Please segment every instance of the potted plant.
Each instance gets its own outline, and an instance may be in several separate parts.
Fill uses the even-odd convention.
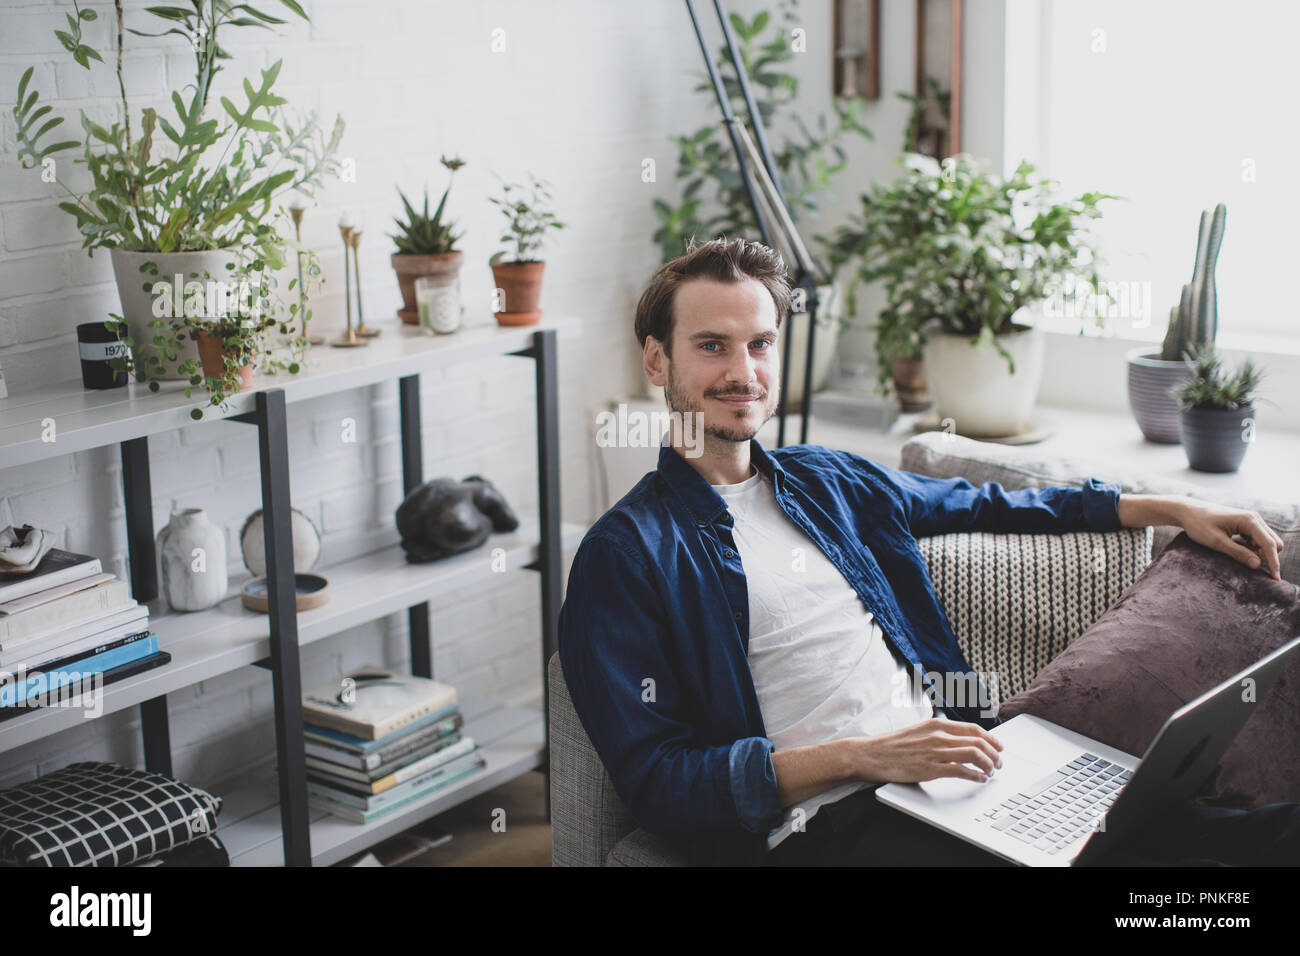
[[[1101,214],[1097,204],[1114,196],[1090,192],[1065,202],[1056,203],[1052,180],[1030,180],[1035,167],[1023,161],[1009,179],[999,178],[967,153],[940,161],[910,152],[901,160],[907,171],[897,182],[862,195],[862,212],[836,234],[837,259],[855,256],[859,265],[853,283],[882,281],[887,300],[876,325],[875,345],[881,391],[887,390],[895,359],[923,357],[939,420],[951,418],[960,434],[981,438],[1011,437],[1026,431],[1041,379],[1044,342],[1042,330],[1028,325],[1029,311],[1068,279],[1085,275],[1095,288],[1099,284],[1096,256],[1085,226]]]
[[[509,244],[510,248],[496,252],[489,259],[497,292],[495,317],[500,325],[511,326],[536,324],[543,313],[538,307],[545,262],[538,257],[549,229],[563,230],[564,226],[547,208],[551,198],[547,182],[530,175],[531,189],[522,184],[502,183],[502,196],[488,199],[500,208],[508,224],[499,241]]]
[[[429,214],[428,192],[426,188],[422,212],[417,213],[404,195],[399,191],[408,222],[395,221],[402,235],[390,235],[397,248],[390,261],[397,277],[404,305],[397,314],[405,324],[418,324],[419,318],[415,287],[416,278],[431,276],[453,283],[457,280],[463,253],[455,249],[455,244],[462,234],[453,233],[454,223],[441,221],[455,172],[466,164],[463,160],[442,156],[439,162],[450,171],[448,184],[432,218]]]
[[[83,139],[50,143],[44,140],[62,122],[30,87],[34,67],[21,75],[13,114],[17,127],[17,156],[24,167],[53,172],[70,197],[59,208],[74,216],[88,253],[109,248],[129,337],[145,352],[155,347],[149,328],[154,319],[165,318],[180,326],[183,315],[164,315],[174,302],[197,302],[201,318],[212,298],[212,284],[236,286],[284,266],[285,249],[295,244],[278,232],[284,215],[276,200],[291,190],[311,197],[323,177],[337,170],[335,155],[344,127],[340,117],[327,140],[311,116],[300,125],[289,121],[281,108],[287,101],[273,92],[282,61],[262,70],[259,83],[243,82],[244,104],[220,96],[220,115],[209,116],[211,83],[230,56],[220,43],[231,27],[268,27],[286,22],[250,5],[219,2],[144,8],[165,26],[158,34],[125,27],[122,1],[117,2],[116,78],[121,100],[120,120],[104,128],[82,110]],[[169,97],[174,115],[144,107],[137,125],[132,123],[122,66],[125,33],[141,36],[181,35],[192,41],[195,80]],[[103,57],[82,41],[81,24],[96,20],[96,12],[74,4],[65,30],[55,33],[76,64],[88,70]],[[57,174],[56,155],[78,147],[92,185],[86,195],[76,195]],[[198,361],[192,342],[182,341],[180,351],[156,364],[138,355],[140,366],[163,378],[189,378],[178,363]],[[296,0],[279,0],[280,5],[305,21],[307,17]]]
[[[1180,426],[1181,438],[1191,469],[1215,473],[1234,472],[1239,468],[1248,444],[1254,437],[1254,394],[1263,375],[1249,359],[1245,360],[1235,373],[1226,372],[1212,347],[1204,347],[1185,359],[1188,375],[1175,390],[1180,409]]]
[[[190,398],[194,387],[203,386],[208,394],[207,405],[225,409],[229,395],[252,387],[255,364],[270,375],[282,370],[295,375],[300,369],[308,344],[291,324],[298,311],[291,306],[286,320],[284,306],[272,293],[273,277],[264,274],[258,288],[245,287],[245,295],[218,303],[213,316],[187,313],[177,319],[152,319],[149,324],[155,330],[150,349],[140,349],[130,335],[127,321],[115,314],[105,324],[127,347],[121,356],[109,360],[113,370],[127,373],[157,392],[171,364],[188,380],[183,391]],[[192,343],[198,360],[184,357],[186,341]],[[203,417],[202,408],[191,409],[190,416],[197,421]],[[278,332],[281,342],[271,342],[270,337]]]
[[[758,10],[750,20],[731,12],[729,19],[762,123],[768,132],[778,182],[794,222],[803,229],[820,215],[824,200],[834,196],[833,180],[847,166],[846,144],[851,137],[874,138],[860,120],[868,102],[861,97],[831,98],[836,115],[830,123],[824,114],[811,115],[798,97],[799,77],[782,66],[796,59],[787,28],[798,25],[794,2],[780,2],[783,25],[768,10]],[[681,200],[677,205],[656,197],[651,203],[659,226],[652,238],[661,248],[662,263],[684,254],[691,236],[701,240],[726,236],[760,237],[758,226],[726,129],[715,120],[686,136],[673,137],[679,152],[675,178],[682,185]],[[842,329],[847,325],[833,268],[825,267],[816,278],[818,307],[814,351],[813,392],[824,387]],[[793,311],[785,333],[791,336],[791,363],[787,407],[794,410],[802,403],[807,336],[802,313]],[[735,116],[749,115],[727,48],[721,46],[715,62]],[[718,110],[713,83],[704,76],[695,88],[709,103],[711,112]]]
[[[1217,334],[1217,295],[1215,273],[1226,217],[1226,206],[1221,203],[1212,212],[1202,211],[1192,284],[1183,286],[1178,304],[1171,308],[1169,323],[1161,348],[1157,351],[1148,346],[1137,347],[1128,353],[1128,393],[1131,410],[1144,436],[1152,442],[1179,443],[1181,434],[1179,405],[1173,391],[1187,373],[1186,358],[1213,348]]]

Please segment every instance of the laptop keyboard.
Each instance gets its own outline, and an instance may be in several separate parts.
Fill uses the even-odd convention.
[[[1047,853],[1054,854],[1092,832],[1095,820],[1104,814],[1132,775],[1131,771],[1089,753],[1083,753],[1051,774],[1024,788],[1001,805],[975,818]]]

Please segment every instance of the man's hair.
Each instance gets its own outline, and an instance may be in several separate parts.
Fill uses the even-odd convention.
[[[641,296],[636,309],[634,329],[643,349],[648,335],[662,342],[666,353],[671,355],[671,339],[674,323],[673,302],[677,288],[688,280],[702,278],[725,282],[738,282],[751,278],[761,282],[772,296],[776,310],[776,324],[778,329],[791,308],[792,294],[781,255],[768,246],[741,238],[725,239],[720,238],[697,244],[692,238],[685,254],[660,266]]]

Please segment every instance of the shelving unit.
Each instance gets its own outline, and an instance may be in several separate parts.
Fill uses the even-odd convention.
[[[389,327],[365,349],[313,349],[307,368],[295,376],[255,377],[254,388],[233,396],[225,412],[206,408],[204,421],[226,419],[254,425],[258,428],[270,610],[264,615],[243,609],[237,594],[212,609],[194,613],[168,613],[158,597],[147,436],[192,424],[182,382],[164,383],[159,394],[138,386],[95,392],[70,381],[0,400],[0,469],[113,444],[121,445],[132,594],[150,607],[150,624],[171,663],[104,687],[103,714],[140,706],[146,768],[171,773],[167,693],[243,666],[256,665],[272,671],[276,741],[276,771],[259,773],[225,798],[220,831],[236,864],[327,865],[547,761],[546,662],[556,646],[562,547],[579,542],[583,528],[561,525],[559,512],[557,339],[580,334],[578,319],[554,318],[529,327],[474,326],[447,336],[429,336],[409,327]],[[320,570],[331,580],[331,601],[298,615],[294,610],[286,408],[289,403],[398,378],[404,489],[407,493],[423,481],[419,394],[419,372],[497,354],[533,358],[536,384],[538,513],[522,517],[517,532],[492,535],[482,548],[430,564],[408,565],[399,545],[387,547]],[[467,725],[489,761],[482,771],[363,827],[307,806],[298,648],[361,623],[405,609],[409,616],[412,672],[433,677],[428,599],[482,574],[485,549],[503,548],[506,568],[538,570],[542,602],[543,711],[501,707],[488,700],[462,701]],[[86,718],[79,708],[36,709],[0,724],[0,753],[78,724]]]

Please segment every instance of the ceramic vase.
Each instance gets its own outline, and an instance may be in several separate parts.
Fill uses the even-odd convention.
[[[175,611],[198,611],[214,606],[225,598],[228,585],[225,536],[221,528],[211,523],[203,509],[192,509],[175,512],[158,537],[158,552],[160,557],[162,592],[169,606]]]

